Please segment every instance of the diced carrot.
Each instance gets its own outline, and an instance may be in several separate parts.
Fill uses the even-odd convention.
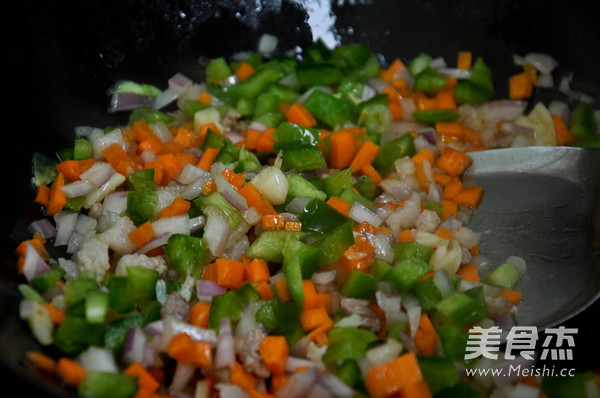
[[[397,57],[387,69],[380,69],[379,77],[387,82],[392,82],[397,76],[400,72],[406,68],[405,64]]]
[[[564,121],[557,115],[552,115],[552,120],[556,131],[556,135],[557,145],[562,146],[566,146],[571,145],[575,142],[575,138]]]
[[[437,109],[456,109],[457,107],[454,91],[453,89],[443,88],[436,96]]]
[[[135,121],[132,125],[132,129],[135,134],[136,138],[138,142],[142,142],[149,138],[150,137],[155,135],[147,122],[142,120],[137,120],[139,121]]]
[[[445,135],[455,137],[462,140],[464,133],[463,126],[457,122],[437,122],[435,125],[435,130],[440,133]]]
[[[472,164],[472,158],[467,154],[458,150],[448,146],[442,152],[439,156],[435,164],[435,166],[447,173],[449,176],[457,177],[464,173],[468,167]]]
[[[363,252],[357,244],[353,244],[345,250],[342,256],[338,261],[339,266],[346,275],[348,275],[354,270],[360,270],[358,271],[366,270],[369,266],[373,264],[374,260],[371,256],[367,255],[367,253]]]
[[[463,128],[463,141],[472,145],[476,147],[478,147],[482,145],[482,141],[480,136],[478,132],[475,131],[468,128]]]
[[[378,154],[380,150],[380,146],[369,140],[365,140],[358,150],[351,163],[349,167],[355,172],[359,171],[366,165],[371,163],[375,159]]]
[[[451,181],[452,177],[444,173],[437,172],[433,172],[434,181],[439,184],[443,186],[444,186],[449,182]]]
[[[264,230],[273,229],[283,229],[285,226],[285,216],[282,214],[267,214],[262,217],[261,221],[261,225]]]
[[[402,98],[406,98],[410,96],[411,92],[411,87],[408,81],[402,77],[398,76],[398,77],[394,78],[391,83],[396,89]]]
[[[64,207],[67,202],[66,196],[61,189],[65,184],[63,174],[59,172],[57,176],[51,185],[49,193],[48,204],[46,207],[46,214],[49,216],[53,216],[60,212]]]
[[[255,390],[251,390],[247,392],[250,396],[250,398],[277,398],[277,396],[273,394],[267,392]]]
[[[34,199],[35,203],[45,207],[48,205],[50,190],[50,188],[46,185],[44,184],[37,187],[36,191],[36,195]]]
[[[432,392],[427,382],[423,381],[417,381],[419,382],[411,383],[406,385],[402,388],[401,397],[404,398],[432,398],[433,396]]]
[[[253,258],[245,267],[245,280],[256,283],[265,282],[269,281],[270,277],[269,267],[267,262],[259,258]]]
[[[198,137],[202,143],[205,139],[208,130],[210,130],[216,133],[222,134],[222,133],[218,126],[214,123],[210,122],[202,125],[198,128]]]
[[[191,207],[191,202],[187,200],[180,197],[176,197],[171,204],[159,212],[158,218],[171,217],[182,215],[188,212]]]
[[[482,187],[476,187],[466,187],[459,193],[454,197],[454,201],[458,204],[460,204],[472,207],[478,207],[483,197],[484,192]]]
[[[519,304],[522,300],[522,292],[514,290],[504,289],[499,295],[498,293],[498,297],[502,297],[506,298],[509,302],[515,305]]]
[[[210,171],[210,169],[215,159],[219,152],[219,150],[215,148],[209,147],[207,147],[203,153],[197,165],[199,167],[203,169],[203,170]]]
[[[416,166],[415,175],[416,176],[422,190],[426,192],[428,192],[429,188],[429,181],[427,175],[423,166]]]
[[[206,195],[207,195],[217,190],[217,185],[213,180],[209,180],[202,185],[201,189],[203,194]]]
[[[55,371],[59,378],[67,385],[73,387],[77,386],[85,377],[87,373],[87,371],[81,364],[70,358],[66,357],[62,357],[57,361]]]
[[[330,167],[336,169],[343,169],[349,166],[356,155],[355,140],[355,136],[351,131],[344,129],[331,134],[330,137]]]
[[[314,283],[311,279],[306,279],[302,281],[304,293],[304,309],[312,309],[316,308],[323,307],[320,302],[317,296],[317,292]]]
[[[325,322],[316,327],[309,332],[305,335],[316,344],[322,346],[329,346],[329,339],[327,333],[332,329],[334,325],[334,321],[329,317]]]
[[[193,131],[184,127],[179,127],[176,132],[174,136],[172,141],[179,145],[183,149],[195,147],[200,147],[200,140]]]
[[[251,391],[255,389],[258,382],[258,378],[251,373],[247,372],[241,364],[236,360],[230,372],[231,382],[239,387],[246,392]]]
[[[523,68],[524,73],[528,74],[532,83],[532,84],[536,84],[538,80],[538,76],[536,67],[533,65],[527,64],[529,65],[524,65]]]
[[[442,220],[444,220],[452,216],[456,217],[458,213],[458,204],[454,201],[446,199],[443,199],[441,204],[442,206]]]
[[[222,174],[226,181],[227,181],[237,190],[238,190],[245,184],[246,180],[243,173],[237,173],[226,167]]]
[[[460,69],[468,70],[471,68],[472,58],[472,52],[468,51],[461,51],[458,53],[457,60],[457,68]]]
[[[242,262],[231,259],[223,258],[217,258],[215,261],[217,265],[217,283],[222,286],[231,289],[237,289],[244,283],[245,267]]]
[[[293,231],[298,232],[302,231],[302,222],[298,221],[293,221],[289,220],[291,221],[285,221],[284,229],[288,231]]]
[[[476,264],[472,262],[462,264],[459,268],[456,273],[460,278],[467,281],[480,282],[480,277],[478,268]]]
[[[280,278],[275,284],[275,289],[277,293],[279,300],[283,302],[287,302],[291,300],[291,295],[287,285],[287,282],[285,278]]]
[[[362,174],[370,177],[374,184],[378,185],[381,183],[382,179],[381,175],[379,173],[371,164],[366,164],[361,170]]]
[[[160,386],[160,384],[151,373],[138,362],[133,362],[122,372],[125,374],[136,378],[140,389],[142,389],[148,392],[153,392],[157,391]]]
[[[26,359],[38,368],[50,374],[54,373],[56,366],[56,361],[51,357],[39,351],[29,350],[31,351],[27,351],[25,355]]]
[[[47,309],[50,315],[51,320],[54,325],[58,325],[62,323],[64,320],[66,313],[65,309],[60,309],[53,304],[49,302],[44,302],[43,306]]]
[[[255,289],[258,293],[262,299],[267,301],[273,298],[274,296],[273,291],[270,284],[264,281],[259,283],[255,286]]]
[[[198,102],[205,105],[210,105],[212,102],[212,96],[205,90],[203,90],[200,94],[198,98]]]
[[[257,148],[258,141],[259,141],[262,134],[262,132],[261,131],[253,130],[248,130],[246,133],[246,149],[250,151],[255,151]]]
[[[436,352],[435,344],[439,340],[439,336],[430,319],[428,314],[422,314],[420,320],[418,329],[415,334],[414,340],[417,347],[417,352],[422,355],[434,356]]]
[[[251,182],[247,182],[240,188],[238,192],[245,198],[249,207],[253,206],[263,198],[260,192]]]
[[[240,80],[243,80],[247,78],[255,72],[255,68],[252,65],[245,61],[242,61],[239,65],[235,72],[236,77]]]
[[[148,150],[149,150],[157,154],[163,153],[165,148],[165,144],[155,135],[151,135],[146,139],[138,144],[137,151],[140,154]],[[108,157],[106,159],[110,161]],[[116,144],[111,144],[114,145]]]
[[[346,216],[348,216],[350,207],[349,203],[335,196],[331,196],[327,201],[326,203],[332,207],[337,211],[342,214]]]
[[[154,229],[152,224],[150,221],[146,221],[138,226],[128,234],[129,239],[137,246],[140,247],[144,245],[154,238]]]
[[[286,114],[286,118],[288,122],[292,123],[306,127],[313,127],[318,123],[314,117],[303,104],[299,103],[293,103],[289,108]]]
[[[256,145],[256,151],[266,153],[273,153],[274,151],[273,146],[275,142],[273,135],[275,128],[269,128],[261,134]]]
[[[183,333],[176,334],[171,340],[166,353],[172,358],[182,363],[195,365],[193,366],[203,369],[209,369],[212,364],[212,351],[210,343],[205,341],[194,341],[187,333]]]
[[[402,105],[399,103],[389,103],[388,107],[389,107],[392,116],[392,120],[397,121],[402,119],[403,111]]]
[[[421,150],[416,153],[416,154],[412,156],[412,159],[415,165],[422,168],[424,160],[428,160],[430,165],[433,165],[435,161],[435,155],[432,151],[425,149],[421,149]]]
[[[267,199],[263,198],[262,198],[257,202],[253,205],[253,206],[261,216],[263,216],[271,214],[277,214],[277,212]]]
[[[301,326],[304,331],[309,331],[328,322],[330,319],[329,315],[326,309],[322,307],[315,308],[305,308],[300,315],[300,322]]]
[[[407,242],[414,241],[415,239],[410,229],[405,229],[399,233],[399,241],[402,242]]]
[[[513,100],[520,99],[526,99],[531,97],[533,92],[533,84],[530,77],[528,73],[524,72],[514,75],[509,78],[509,98]]]
[[[436,230],[434,234],[439,237],[445,239],[449,239],[453,237],[452,233],[446,228],[443,226]]]
[[[458,178],[457,177],[453,177],[446,185],[444,188],[443,193],[443,197],[448,200],[454,200],[454,199],[463,189],[463,185],[462,181]]]
[[[212,262],[212,263],[207,264],[204,266],[202,278],[204,280],[211,280],[216,282],[217,280],[217,266],[216,262]]]
[[[267,335],[262,341],[259,348],[259,352],[266,366],[271,372],[273,374],[282,374],[285,372],[285,368],[289,353],[289,348],[285,337],[277,335]]]
[[[475,243],[469,250],[470,253],[474,256],[478,256],[480,254],[477,243],[476,245]]]
[[[411,94],[417,110],[426,110],[433,109],[437,108],[437,100],[434,98],[430,98],[421,92],[415,92]]]
[[[57,171],[62,174],[66,180],[71,182],[76,181],[80,179],[80,175],[92,166],[95,162],[95,160],[90,158],[91,159],[79,160],[67,160],[63,161],[56,166]]]
[[[365,380],[365,385],[370,396],[374,398],[384,398],[393,396],[401,392],[406,385],[417,383],[423,381],[423,377],[415,354],[411,353],[406,353],[391,361],[380,364],[373,367],[368,370]]]
[[[365,252],[368,256],[374,253],[376,249],[364,235],[357,235],[359,236],[355,236],[355,243],[361,251]]]
[[[394,86],[390,84],[390,85],[386,86],[382,91],[382,94],[386,94],[388,95],[389,103],[392,104],[399,104],[400,102],[400,95],[397,90]]]
[[[210,303],[200,301],[197,302],[190,307],[189,316],[189,320],[190,324],[200,327],[205,328],[209,327],[209,319],[210,307],[211,309]]]

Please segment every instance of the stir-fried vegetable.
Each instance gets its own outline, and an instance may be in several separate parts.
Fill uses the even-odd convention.
[[[522,145],[598,145],[593,109],[582,101],[568,117],[558,105],[536,104],[526,111],[540,71],[527,64],[508,81],[510,99],[496,99],[491,67],[468,51],[457,54],[456,68],[425,53],[405,63],[398,58],[384,68],[370,49],[357,43],[330,49],[317,42],[305,51],[304,61],[249,52],[244,59],[215,58],[207,64],[203,82],[176,73],[164,89],[128,81],[118,82],[111,90],[111,112],[130,111],[126,124],[116,127],[80,128],[72,148],[60,151],[57,161],[41,153],[33,156],[35,200],[46,212],[45,224],[36,224],[33,234],[17,248],[23,298],[20,313],[43,348],[55,346],[63,355],[55,359],[42,352],[29,352],[26,357],[84,397],[185,396],[285,397],[324,396],[420,397],[509,396],[513,388],[530,388],[533,395],[564,396],[560,379],[519,378],[506,385],[483,382],[464,373],[479,363],[464,359],[469,328],[509,322],[522,299],[518,282],[526,270],[520,258],[512,256],[489,272],[480,267],[486,260],[478,248],[480,235],[467,224],[484,197],[484,191],[462,179],[472,162],[467,152]],[[566,382],[591,391],[588,375]],[[51,259],[48,248],[61,253]]]

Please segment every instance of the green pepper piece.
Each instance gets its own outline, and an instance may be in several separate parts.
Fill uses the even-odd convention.
[[[189,99],[185,99],[184,102],[184,107],[187,115],[191,118],[193,118],[196,112],[204,109],[208,107],[208,105],[202,103],[196,100]]]
[[[472,74],[469,80],[471,82],[482,88],[489,93],[489,94],[493,99],[494,92],[494,88],[491,69],[487,65],[482,58],[478,58],[471,69]]]
[[[244,282],[236,291],[236,294],[241,298],[245,306],[249,303],[258,301],[261,297],[252,284],[248,282]]]
[[[304,292],[301,264],[298,256],[296,255],[291,257],[288,261],[284,260],[283,269],[287,284],[288,290],[293,302],[301,309],[304,307]]]
[[[159,202],[158,194],[154,190],[148,189],[137,191],[129,191],[127,194],[127,211],[136,225],[138,225],[148,220],[153,216],[155,209]]]
[[[378,258],[376,259],[375,259],[372,265],[368,268],[368,272],[378,280],[384,279],[384,275],[393,267],[390,264],[383,260],[379,258]]]
[[[300,271],[302,280],[306,279],[310,279],[312,275],[320,269],[320,264],[319,262],[321,253],[320,253],[319,249],[299,240],[293,239],[288,239],[285,243],[282,251],[284,267],[289,263],[296,267],[296,262]]]
[[[156,298],[156,283],[159,278],[159,274],[156,270],[139,266],[127,266],[127,275],[131,287],[135,293],[136,302],[147,302]]]
[[[304,146],[295,148],[287,147],[282,150],[283,154],[282,161],[282,170],[286,171],[290,170],[303,171],[325,168],[327,165],[322,153],[318,146]]]
[[[334,63],[314,63],[312,64],[301,64],[296,68],[296,72],[298,80],[303,87],[307,88],[315,86],[330,86],[340,82],[343,75],[339,68]]]
[[[239,150],[238,162],[234,169],[235,173],[247,172],[259,170],[262,166],[259,160],[255,153],[248,151],[244,146]]]
[[[408,258],[417,258],[428,263],[435,250],[419,243],[414,241],[409,242],[399,242],[394,244],[393,248],[395,255],[396,260],[400,260]]]
[[[272,112],[267,112],[253,118],[253,121],[258,122],[263,124],[269,128],[277,127],[281,123],[285,121],[285,116],[282,112],[274,111]]]
[[[323,189],[327,196],[328,197],[339,196],[341,192],[345,189],[353,189],[352,169],[348,168],[347,169],[341,170],[329,175],[323,179]]]
[[[41,293],[45,292],[57,283],[63,277],[66,272],[63,268],[52,268],[37,276],[30,281],[31,286],[37,291]]]
[[[154,180],[154,168],[150,168],[148,169],[140,170],[130,174],[127,181],[128,183],[128,190],[132,190],[141,191],[146,189],[151,190],[155,190],[157,186]]]
[[[275,144],[274,144],[276,148],[282,148],[300,146],[315,146],[319,143],[320,132],[318,129],[305,127],[289,122],[282,122],[273,132],[273,137]]]
[[[436,305],[436,308],[444,319],[453,325],[464,327],[470,326],[484,319],[489,315],[485,301],[471,296],[476,292],[469,293],[465,292],[456,291],[444,298]],[[477,289],[476,287],[469,290]]]
[[[367,273],[356,270],[352,270],[345,282],[342,288],[341,293],[343,296],[351,298],[368,299],[373,298],[376,290],[377,278]]]
[[[443,212],[443,208],[441,204],[439,203],[428,201],[422,201],[422,204],[425,209],[433,211],[439,216],[441,217]]]
[[[293,173],[287,175],[287,177],[289,184],[288,194],[294,197],[302,197],[317,198],[323,200],[325,200],[327,197],[326,193],[318,189],[310,182],[301,175],[299,174]]]
[[[131,328],[144,326],[144,316],[137,312],[135,312],[116,319],[110,322],[106,325],[106,329],[104,333],[104,347],[110,350],[114,353],[120,352],[124,344],[127,334]]]
[[[354,236],[352,226],[352,222],[347,222],[339,226],[321,240],[316,243],[321,252],[320,264],[323,265],[330,264],[338,260],[343,254],[346,249],[354,243]]]
[[[326,366],[334,365],[346,360],[351,359],[357,360],[363,358],[370,344],[376,342],[378,339],[374,333],[366,329],[334,327],[328,334],[329,340],[329,345],[322,358],[323,362]]]
[[[349,188],[345,188],[339,193],[339,198],[347,202],[352,206],[353,202],[358,202],[370,209],[374,206],[374,202],[370,200],[355,192],[354,189]]]
[[[217,208],[225,217],[229,223],[232,230],[236,229],[243,218],[242,212],[240,212],[217,191],[215,191],[205,196],[202,196],[194,200],[194,204],[200,207],[201,210],[206,213],[206,208],[213,206]]]
[[[426,274],[432,270],[432,268],[430,264],[416,257],[411,257],[400,260],[385,274],[384,279],[392,282],[399,292],[403,292],[410,288],[422,278]]]
[[[339,84],[337,90],[338,93],[343,94],[347,94],[355,98],[360,98],[363,94],[365,86],[365,82],[347,78],[343,78]]]
[[[451,122],[456,120],[459,116],[457,111],[453,109],[429,109],[427,110],[418,110],[413,112],[413,117],[418,121],[425,123],[432,124],[438,122]]]
[[[257,309],[256,314],[256,321],[262,323],[267,333],[272,333],[279,327],[275,313],[275,307],[279,304],[279,300],[276,298],[272,298],[264,303]]]
[[[67,313],[65,317],[56,330],[55,335],[55,346],[67,355],[76,355],[91,345],[100,345],[105,329],[105,324],[101,323],[97,324],[89,324],[84,317],[74,315]]]
[[[435,328],[440,338],[440,339],[445,356],[454,361],[459,363],[463,363],[468,339],[468,332],[459,327],[450,325],[440,325]]]
[[[494,97],[494,89],[491,70],[480,57],[471,68],[472,74],[469,80],[458,82],[455,86],[455,98],[458,104],[470,104],[477,105],[492,100]]]
[[[414,295],[418,298],[423,311],[427,312],[435,308],[435,307],[442,297],[441,293],[439,289],[434,282],[433,278],[428,278],[418,282],[412,287],[412,291]]]
[[[135,308],[136,294],[129,281],[128,276],[112,276],[107,283],[107,287],[109,291],[109,306],[114,309],[118,313],[123,314],[131,311]]]
[[[232,74],[232,72],[225,58],[223,57],[219,57],[210,60],[206,67],[205,74],[206,81],[212,84],[218,84],[224,80]]]
[[[22,296],[24,300],[32,300],[36,301],[41,304],[45,303],[45,299],[41,296],[41,294],[29,285],[25,283],[23,283],[18,285],[18,289]]]
[[[506,289],[513,289],[515,285],[520,278],[520,272],[518,268],[513,264],[509,263],[504,263],[498,267],[488,274],[483,280],[483,282],[492,285]]]
[[[265,113],[269,112],[273,112],[277,111],[277,107],[279,103],[280,99],[276,94],[263,92],[257,96],[256,101],[256,105],[254,115],[259,116]]]
[[[412,75],[416,76],[429,67],[433,59],[429,54],[421,53],[410,61],[408,66],[410,71]]]
[[[435,398],[484,398],[485,395],[470,385],[464,382],[460,382],[450,387],[447,387],[443,389],[436,393]]]
[[[380,174],[384,176],[394,169],[394,164],[396,160],[405,156],[411,156],[415,154],[416,150],[414,144],[412,134],[405,134],[391,142],[385,142],[380,145],[380,150],[373,162],[373,166]]]
[[[306,49],[306,55],[304,58],[304,63],[321,63],[326,62],[330,59],[332,51],[326,46],[320,38],[319,38]]]
[[[88,140],[83,138],[79,138],[74,140],[73,155],[74,160],[83,160],[88,159],[92,157],[92,143]]]
[[[596,136],[595,128],[594,111],[591,105],[585,102],[580,102],[573,110],[571,113],[569,129],[574,136],[581,140],[592,138]]]
[[[129,116],[128,123],[129,127],[136,121],[144,121],[148,123],[163,122],[169,125],[176,119],[174,117],[158,110],[148,107],[140,107],[132,110]]]
[[[302,226],[303,230],[312,231],[328,235],[332,233],[336,228],[348,222],[348,219],[337,211],[323,200],[315,198],[308,202],[304,209],[298,217],[298,220],[302,222]]]
[[[460,378],[452,360],[445,358],[429,356],[418,356],[418,363],[424,378],[434,394],[442,389],[453,386],[460,382]]]
[[[85,298],[88,293],[92,291],[98,290],[99,286],[95,279],[80,276],[79,278],[70,279],[65,282],[64,295],[66,302],[67,307]]]
[[[593,375],[589,373],[580,373],[582,372],[567,376],[546,376],[542,378],[541,385],[542,392],[546,394],[550,398],[566,398],[585,397],[589,396],[587,386],[588,383],[593,383]]]
[[[283,335],[288,343],[288,346],[292,346],[305,335],[304,334],[299,321],[300,317],[300,309],[295,302],[289,301],[290,302],[283,303],[279,302],[274,309],[275,318],[278,326],[277,333]]]
[[[224,144],[225,138],[222,134],[216,132],[209,128],[206,133],[206,135],[201,147],[202,150],[206,150],[206,148],[212,148],[220,150]]]
[[[212,297],[211,306],[209,313],[209,323],[211,328],[218,330],[220,324],[220,320],[224,317],[228,317],[230,321],[235,322],[240,318],[245,305],[244,300],[234,291],[230,290],[222,294]]]
[[[266,93],[273,94],[277,95],[280,101],[293,102],[300,96],[300,92],[294,88],[283,84],[278,82],[274,82],[268,84],[265,88],[264,92]]]
[[[362,197],[372,202],[376,197],[378,190],[377,185],[373,181],[369,175],[363,175],[359,177],[355,183],[354,187]]]
[[[33,174],[32,181],[35,186],[38,187],[41,185],[48,185],[52,183],[58,174],[56,167],[58,163],[56,160],[49,157],[39,152],[35,152],[32,157],[32,169]]]
[[[359,118],[359,124],[367,129],[368,133],[372,136],[372,139],[379,140],[380,136],[391,129],[392,121],[392,115],[389,106],[381,104],[374,104],[366,107],[361,111]],[[379,143],[376,140],[375,143]]]
[[[355,387],[361,376],[361,372],[359,367],[357,361],[352,359],[348,359],[343,361],[336,366],[335,374],[339,378],[346,384],[351,387]]]
[[[449,78],[449,76],[438,71],[432,68],[428,67],[422,71],[416,76],[415,81],[413,85],[413,91],[417,91],[432,95],[437,94],[446,84]]]
[[[150,84],[143,83],[139,83],[129,80],[122,79],[116,82],[107,92],[110,95],[121,92],[135,93],[151,97],[155,97],[160,94],[161,90],[155,86]]]
[[[139,387],[138,383],[136,378],[122,373],[116,373],[101,371],[89,371],[77,386],[77,391],[79,396],[87,398],[103,398],[107,397],[120,398],[130,398],[135,395]]]
[[[317,120],[331,128],[344,125],[350,118],[352,113],[352,110],[349,104],[343,100],[336,97],[319,89],[315,89],[308,97],[305,101],[304,104],[307,109]]]
[[[168,239],[166,247],[166,252],[169,258],[169,262],[180,275],[184,277],[191,275],[197,278],[201,275],[204,267],[204,260],[207,249],[204,239],[184,234],[173,234]]]
[[[255,241],[250,246],[246,254],[249,259],[259,258],[269,262],[276,262],[281,263],[283,260],[283,249],[288,239],[299,239],[303,236],[301,232],[291,231],[273,229],[271,230],[265,230],[259,234]]]
[[[86,321],[91,324],[100,324],[105,322],[109,307],[109,294],[103,291],[97,290],[88,293],[85,298],[85,307]]]
[[[247,78],[234,84],[227,89],[227,95],[237,99],[241,96],[252,99],[257,97],[269,84],[278,81],[283,74],[278,68],[270,67],[264,67],[259,69],[258,69],[251,75]]]
[[[355,43],[351,44],[346,44],[338,45],[331,53],[331,61],[337,64],[345,75],[356,80],[362,80],[378,76],[380,69],[380,65],[378,60],[375,55],[369,47],[360,43]]]
[[[240,152],[240,148],[227,139],[225,139],[221,148],[216,158],[215,157],[215,162],[221,162],[225,164],[230,164],[235,162],[238,160]]]

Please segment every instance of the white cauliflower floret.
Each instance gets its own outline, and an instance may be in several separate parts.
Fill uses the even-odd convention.
[[[137,249],[137,247],[127,235],[136,228],[132,220],[126,216],[122,216],[116,220],[113,226],[99,235],[98,239],[108,244],[109,248],[115,251],[119,255],[130,253]]]
[[[74,254],[73,259],[77,264],[78,269],[80,273],[86,270],[94,272],[98,281],[101,282],[110,267],[109,258],[109,247],[107,243],[96,238],[92,238],[84,242],[78,252]]]
[[[139,266],[158,271],[162,277],[166,274],[168,268],[166,260],[161,256],[155,256],[151,257],[144,254],[126,254],[119,259],[115,271],[115,275],[122,276],[127,276],[127,267],[132,266]]]

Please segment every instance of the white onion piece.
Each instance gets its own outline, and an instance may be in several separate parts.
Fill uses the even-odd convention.
[[[251,180],[253,184],[265,199],[269,201],[273,205],[279,205],[284,203],[287,197],[289,186],[289,182],[284,173],[280,170],[281,162],[281,156],[278,156],[273,166],[268,166],[264,168]]]
[[[92,141],[93,158],[98,161],[102,161],[106,159],[105,158],[102,151],[109,146],[115,143],[121,144],[123,141],[122,133],[120,129],[117,128],[108,133],[97,136]]]
[[[221,286],[214,281],[208,280],[203,280],[201,279],[196,282],[196,292],[197,296],[202,297],[211,297],[225,293],[227,289]]]
[[[215,330],[211,329],[207,329],[195,326],[187,322],[172,317],[165,320],[166,323],[165,326],[172,331],[173,335],[176,335],[180,333],[185,333],[189,335],[193,341],[201,341],[208,342],[212,346],[216,346],[218,338]]]
[[[410,335],[414,338],[418,330],[422,311],[420,306],[411,306],[405,309],[407,314],[408,314]]]
[[[161,235],[166,233],[170,235],[177,234],[182,234],[189,235],[189,216],[186,214],[179,215],[170,217],[164,217],[152,222],[153,229],[156,235]]]
[[[298,215],[303,211],[306,206],[312,199],[313,198],[307,197],[296,197],[290,201],[286,207],[285,211]]]
[[[157,110],[162,108],[168,105],[173,102],[178,98],[177,93],[169,88],[167,88],[161,92],[155,97],[153,99],[152,103],[152,107]]]
[[[199,177],[191,183],[187,184],[183,191],[178,195],[182,198],[188,200],[193,200],[199,197],[202,193],[202,186],[211,178],[207,175],[205,176]]]
[[[173,136],[169,128],[165,122],[160,121],[156,122],[152,122],[148,124],[155,136],[159,138],[163,143],[167,143],[173,140]]]
[[[50,268],[46,262],[31,243],[27,242],[24,265],[23,266],[23,273],[27,280],[30,281],[37,276],[49,270]]]
[[[129,329],[126,336],[123,353],[123,359],[125,362],[130,364],[136,362],[140,363],[143,367],[148,367],[154,363],[155,354],[149,343],[148,339],[140,327],[135,326]]]
[[[201,215],[195,217],[189,218],[189,231],[191,232],[195,232],[202,229],[205,225],[206,224],[206,220],[205,216]]]
[[[96,371],[100,371],[114,373],[118,373],[119,370],[112,352],[107,349],[94,346],[90,346],[84,351],[79,354],[78,359],[82,366],[89,372]]]
[[[110,179],[110,178],[115,172],[115,171],[111,164],[106,162],[96,162],[89,168],[83,172],[82,172],[80,176],[81,180],[86,180],[93,184],[95,187],[99,187]]]
[[[258,212],[255,207],[251,207],[244,211],[243,214],[244,219],[248,224],[252,225],[256,225],[261,222],[262,216]]]
[[[366,222],[378,228],[383,222],[381,218],[376,214],[360,202],[356,201],[350,206],[349,213],[349,218],[358,223]]]
[[[218,192],[232,205],[239,211],[243,212],[248,209],[248,205],[246,199],[221,175],[215,175],[215,182],[217,185]]]
[[[215,360],[214,365],[215,369],[226,368],[226,367],[231,369],[234,367],[236,359],[234,347],[234,341],[230,321],[228,317],[225,316],[220,319],[217,345],[215,353]]]
[[[366,357],[372,365],[379,365],[391,361],[397,357],[402,351],[404,347],[402,343],[392,338],[390,338],[384,343],[369,349],[366,353]]]
[[[171,234],[167,232],[156,236],[149,242],[135,251],[136,254],[143,254],[148,252],[158,247],[160,247],[166,244]]]
[[[334,397],[343,398],[349,398],[354,396],[354,390],[350,387],[333,373],[323,372],[318,372],[317,375],[318,383],[330,392]]]
[[[158,157],[156,153],[149,149],[147,149],[143,152],[142,152],[140,156],[143,164],[146,165],[146,164],[157,160]]]
[[[130,110],[144,106],[152,106],[153,102],[153,98],[149,96],[137,93],[127,92],[117,92],[111,96],[111,99],[108,111],[110,113],[122,111]]]
[[[250,333],[257,329],[257,322],[255,316],[255,312],[254,303],[250,302],[244,309],[240,318],[237,323],[233,332],[235,337],[245,337]]]
[[[55,218],[57,226],[57,232],[56,237],[54,241],[54,246],[59,246],[66,245],[75,229],[75,227],[79,213],[75,212],[66,212],[64,211],[60,213]]]
[[[231,383],[226,383],[220,382],[222,383],[216,383],[214,387],[215,387],[218,392],[218,397],[223,398],[250,398],[250,395],[242,389],[236,385]]]
[[[186,76],[181,73],[177,73],[171,77],[168,81],[168,87],[178,96],[182,95],[186,90],[192,86],[193,81]]]
[[[177,362],[171,383],[168,389],[169,394],[173,395],[184,392],[190,382],[196,371],[196,367],[192,364],[188,364],[180,362]]]
[[[462,69],[458,68],[440,67],[442,68],[437,68],[438,72],[442,73],[442,74],[462,80],[470,79],[472,75],[472,71],[470,70]]]
[[[108,193],[112,192],[118,188],[121,184],[125,182],[126,177],[119,173],[114,173],[109,179],[108,181],[101,186],[96,190],[85,196],[85,201],[83,207],[89,209],[93,205],[103,200]]]
[[[375,258],[378,258],[389,263],[392,263],[395,255],[391,244],[385,233],[379,233],[375,235],[369,234],[367,237],[369,242],[375,249]]]
[[[57,233],[56,227],[47,219],[43,218],[32,222],[28,226],[28,230],[32,233],[37,233],[45,239],[50,239],[55,237]]]
[[[445,270],[440,270],[435,272],[433,277],[433,281],[437,288],[440,290],[442,297],[446,297],[452,293],[452,288],[449,273]]]
[[[103,202],[103,212],[108,211],[114,213],[118,215],[123,215],[127,208],[127,191],[118,191],[110,193],[106,196]]]
[[[65,185],[60,188],[64,195],[68,198],[72,198],[86,195],[97,189],[90,181],[86,180],[80,180]]]
[[[525,57],[525,61],[529,64],[535,67],[540,73],[545,74],[549,74],[558,66],[558,62],[552,57],[547,54],[537,53],[528,53]]]
[[[298,367],[299,368],[308,367],[308,368],[313,367],[315,366],[315,362],[314,364],[311,360],[305,358],[301,358],[289,355],[287,359],[286,366],[285,364],[285,369],[288,373],[292,373],[297,372]]]
[[[275,392],[275,396],[282,398],[302,398],[306,397],[316,383],[318,371],[313,367],[302,372],[294,373],[282,387]]]
[[[231,233],[231,229],[229,223],[224,217],[219,209],[210,206],[205,209],[205,213],[207,217],[204,233],[204,239],[209,249],[214,256],[219,257],[225,252]]]
[[[485,114],[488,119],[498,121],[511,121],[522,115],[528,105],[527,101],[517,100],[494,100],[483,105],[478,109]]]
[[[207,182],[210,177],[210,173],[207,171],[195,165],[186,162],[175,177],[175,180],[183,184],[188,184],[192,183],[196,181],[203,176]]]
[[[549,112],[553,115],[559,116],[568,126],[570,123],[570,109],[567,103],[563,101],[553,100],[548,107]]]
[[[326,270],[328,271],[323,271],[315,272],[312,276],[311,278],[314,283],[318,285],[326,285],[333,282],[335,280],[337,272],[336,270]]]

